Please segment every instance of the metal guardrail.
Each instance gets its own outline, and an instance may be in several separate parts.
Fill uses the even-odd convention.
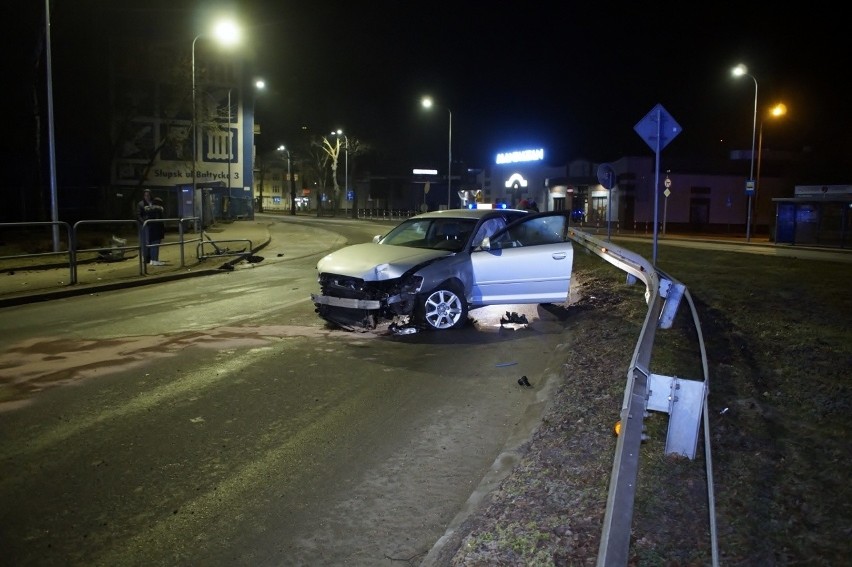
[[[75,249],[74,236],[71,227],[68,223],[60,221],[46,221],[44,222],[28,222],[0,223],[0,229],[13,228],[31,228],[41,226],[49,226],[56,230],[60,227],[64,226],[66,230],[67,240],[67,249],[63,251],[0,256],[0,259],[19,259],[39,257],[50,257],[58,255],[62,255],[67,256],[70,270],[69,280],[72,284],[76,282],[75,259]]]
[[[402,220],[419,214],[420,212],[406,209],[378,209],[362,208],[357,210],[357,217],[362,219],[371,220]]]
[[[597,563],[598,567],[622,567],[628,564],[632,519],[639,465],[639,452],[644,434],[644,418],[647,410],[667,411],[670,415],[665,454],[675,453],[694,458],[702,416],[704,416],[705,446],[708,471],[708,493],[710,501],[710,524],[713,564],[718,565],[709,437],[706,406],[709,380],[708,368],[701,329],[695,308],[685,286],[654,267],[639,255],[572,228],[569,235],[572,240],[627,273],[630,284],[639,279],[645,283],[648,309],[630,365],[620,416],[620,427],[614,459]],[[700,382],[652,374],[649,367],[657,327],[666,329],[671,327],[678,305],[684,296],[689,303],[699,340],[704,379]]]
[[[200,220],[196,217],[150,219],[140,224],[137,220],[119,219],[93,220],[83,220],[76,222],[73,226],[63,221],[0,223],[0,229],[30,229],[42,226],[65,227],[67,236],[67,249],[62,251],[0,256],[0,260],[9,260],[40,257],[50,257],[60,255],[67,257],[69,268],[69,281],[71,285],[78,283],[78,256],[82,253],[103,251],[106,247],[102,246],[95,248],[78,248],[80,230],[86,226],[95,225],[114,225],[131,224],[137,226],[137,243],[132,245],[121,244],[114,239],[110,250],[119,251],[136,250],[139,255],[139,275],[147,275],[147,267],[144,262],[144,246],[153,247],[180,246],[180,266],[185,267],[185,257],[184,248],[186,244],[203,241],[201,233],[197,238],[186,239],[185,226],[194,225]],[[142,233],[148,224],[154,222],[159,222],[165,224],[177,224],[179,235],[178,241],[173,243],[147,244],[142,237]]]

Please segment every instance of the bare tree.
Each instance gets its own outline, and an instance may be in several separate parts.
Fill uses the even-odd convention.
[[[354,167],[357,156],[369,151],[369,146],[356,138],[348,137],[346,139],[345,146],[341,141],[340,136],[336,136],[333,142],[323,135],[316,142],[327,157],[327,161],[330,162],[330,166],[333,184],[333,206],[336,208],[341,199],[338,172],[338,166],[341,150],[346,151],[348,155],[344,163],[350,169],[344,172],[344,176],[354,180]]]
[[[336,211],[336,205],[339,201],[340,191],[337,174],[338,164],[338,160],[341,148],[341,141],[339,136],[335,137],[334,143],[324,136],[322,138],[322,148],[330,158],[331,162],[331,166],[333,186],[333,204]]]
[[[316,181],[318,204],[318,212],[322,208],[321,197],[324,194],[329,182],[329,164],[332,158],[325,149],[325,144],[328,141],[323,137],[312,137],[307,148],[303,152],[305,156],[305,172]]]

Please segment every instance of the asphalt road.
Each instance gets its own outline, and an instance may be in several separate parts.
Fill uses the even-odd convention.
[[[399,336],[331,330],[314,314],[308,295],[315,290],[315,253],[299,257],[276,254],[275,242],[284,248],[295,227],[282,224],[260,263],[217,275],[6,308],[0,321],[3,342],[0,351],[0,562],[11,565],[417,565],[452,524],[515,464],[514,450],[535,427],[560,368],[559,344],[570,322],[570,310],[512,309],[528,316],[531,325],[510,328],[498,324],[503,308],[472,311],[476,323],[460,331]],[[328,221],[296,227],[337,246],[370,238],[378,224]],[[516,383],[521,374],[529,377],[531,388]]]

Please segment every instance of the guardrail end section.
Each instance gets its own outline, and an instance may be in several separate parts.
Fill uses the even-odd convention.
[[[671,328],[680,302],[684,294],[685,288],[684,284],[667,279],[661,278],[659,286],[660,290],[660,295],[665,299],[659,320],[659,327],[663,329],[667,329]]]

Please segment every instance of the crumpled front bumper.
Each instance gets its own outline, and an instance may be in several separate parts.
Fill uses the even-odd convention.
[[[311,299],[314,304],[353,309],[374,310],[382,309],[382,302],[378,300],[368,300],[349,298],[344,298],[315,294],[311,294]]]

